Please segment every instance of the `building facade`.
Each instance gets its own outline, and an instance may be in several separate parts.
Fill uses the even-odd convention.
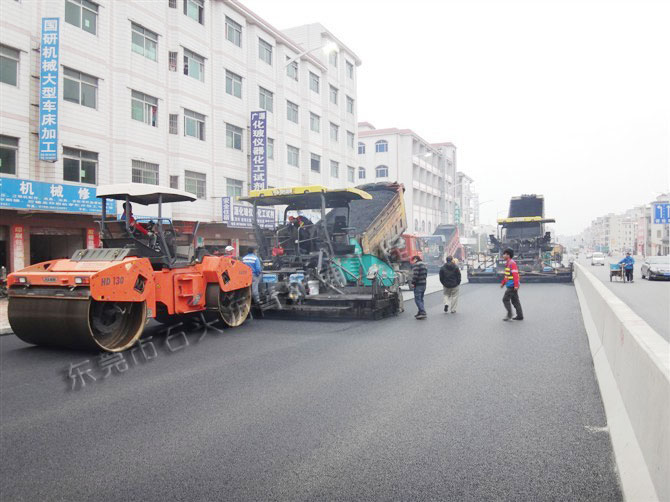
[[[348,184],[348,170],[357,166],[357,72],[361,62],[353,52],[318,23],[281,32],[236,0],[166,0],[162,2],[123,2],[111,0],[44,0],[40,1],[6,1],[2,3],[0,109],[0,263],[12,270],[46,259],[69,256],[75,248],[96,246],[100,204],[94,202],[96,186],[111,183],[138,182],[182,189],[197,195],[197,202],[173,204],[168,214],[176,223],[203,222],[201,244],[222,245],[249,237],[249,231],[222,223],[222,198],[244,195],[250,187],[250,111],[267,112],[267,184],[272,187],[316,184],[336,187]],[[43,72],[41,19],[59,18],[58,64],[51,69],[56,70],[58,119],[55,163],[38,159],[40,126],[39,107]]]
[[[451,143],[429,143],[410,129],[377,129],[369,122],[360,122],[358,129],[358,156],[357,169],[350,173],[349,181],[355,185],[373,182],[388,181],[396,181],[405,185],[405,202],[407,214],[408,232],[423,234],[432,234],[437,226],[441,224],[454,222],[456,166],[456,147]]]
[[[670,255],[670,223],[666,220],[670,219],[670,208],[667,207],[670,202],[670,194],[661,194],[653,201],[648,204],[632,208],[621,214],[610,213],[596,218],[582,234],[581,241],[588,248],[598,251],[622,254],[629,251],[635,254],[646,256]]]

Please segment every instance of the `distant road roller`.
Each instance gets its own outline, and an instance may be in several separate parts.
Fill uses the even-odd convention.
[[[164,323],[175,322],[184,317],[205,315],[208,322],[218,318],[228,327],[240,326],[247,318],[251,307],[251,269],[233,257],[209,255],[205,248],[196,248],[198,222],[190,230],[177,232],[170,218],[161,217],[163,203],[192,201],[196,199],[192,194],[178,190],[143,184],[116,184],[98,187],[97,196],[102,199],[101,248],[77,250],[70,259],[57,259],[33,265],[9,275],[7,280],[9,300],[8,311],[9,322],[16,336],[27,343],[95,351],[121,352],[134,345],[142,333],[148,319],[153,318]],[[158,218],[135,218],[132,214],[132,203],[144,205],[158,204]],[[107,199],[125,202],[122,218],[107,214]]]

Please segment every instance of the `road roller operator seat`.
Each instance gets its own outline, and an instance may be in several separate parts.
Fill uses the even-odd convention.
[[[102,216],[100,226],[103,248],[127,249],[133,256],[147,257],[156,268],[166,266],[172,268],[189,264],[195,259],[195,242],[198,225],[196,224],[192,237],[186,242],[179,241],[171,219],[163,217],[163,202],[191,202],[197,200],[194,195],[177,189],[134,183],[98,186],[97,197],[102,199]],[[149,219],[143,218],[140,223],[150,231],[147,236],[131,228],[126,220],[111,219],[107,218],[108,199],[144,205],[158,204],[158,217]]]

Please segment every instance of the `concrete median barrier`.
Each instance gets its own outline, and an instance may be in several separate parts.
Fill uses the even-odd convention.
[[[630,501],[647,500],[670,501],[670,344],[664,339],[583,266],[575,264],[575,284],[578,295],[604,405],[625,498]]]

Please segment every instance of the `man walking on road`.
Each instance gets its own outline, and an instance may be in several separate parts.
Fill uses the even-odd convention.
[[[411,258],[413,266],[413,275],[411,281],[411,285],[414,290],[414,298],[418,311],[415,317],[417,319],[426,319],[427,317],[424,304],[424,296],[426,288],[427,276],[427,268],[419,256],[417,255]]]
[[[262,264],[259,258],[255,253],[255,248],[249,248],[248,252],[241,261],[251,268],[253,274],[252,277],[252,293],[253,299],[256,304],[260,303],[259,289],[262,273]]]
[[[461,273],[452,256],[448,256],[445,263],[441,268],[439,272],[439,277],[440,281],[443,286],[444,304],[444,312],[449,313],[449,307],[451,304],[451,312],[455,314],[457,310],[459,291],[459,287],[461,280]]]
[[[627,252],[626,255],[618,264],[624,266],[625,277],[627,282],[633,282],[633,275],[634,265],[635,261],[630,252]]]
[[[518,320],[523,320],[524,318],[518,294],[519,284],[519,272],[516,263],[513,259],[514,253],[512,249],[508,248],[503,251],[503,257],[506,261],[504,277],[501,286],[506,288],[503,298],[503,303],[507,311],[507,314],[503,321]],[[512,304],[516,311],[516,318],[512,314]]]

